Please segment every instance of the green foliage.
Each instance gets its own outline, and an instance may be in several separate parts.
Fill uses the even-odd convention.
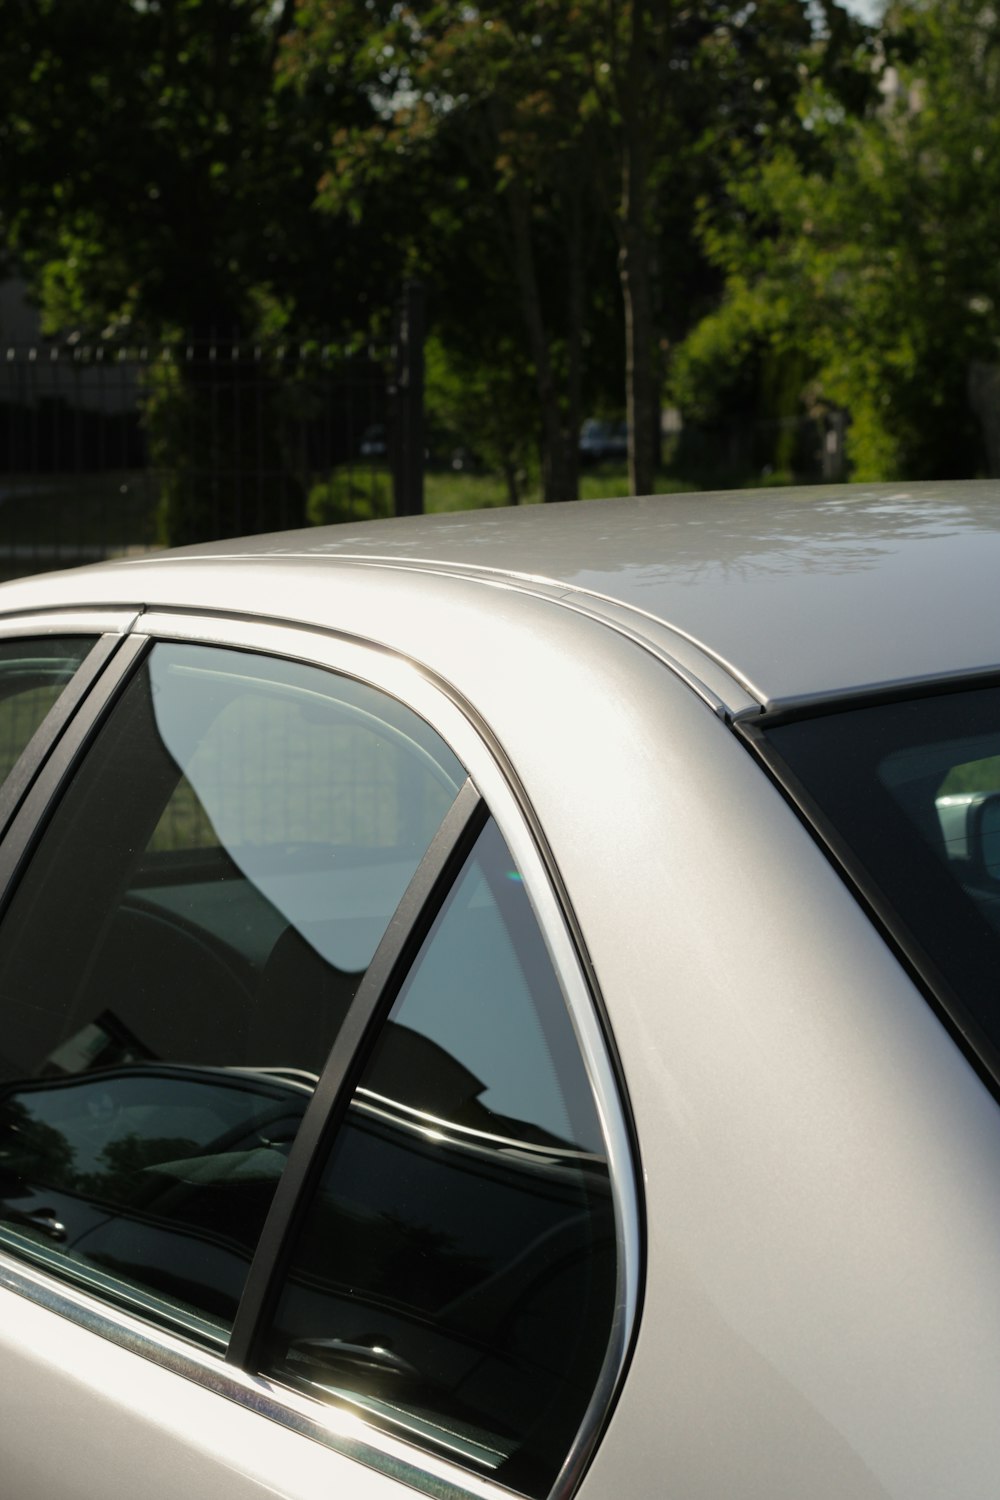
[[[363,225],[313,211],[322,145],[330,132],[369,117],[372,107],[331,64],[320,81],[299,91],[279,86],[275,68],[284,40],[295,27],[295,4],[257,0],[0,0],[2,114],[0,118],[0,233],[8,256],[33,283],[48,331],[82,330],[90,337],[184,338],[200,342],[267,336],[291,322],[339,336],[371,323],[370,308],[387,304],[386,287],[398,287],[402,265],[389,204],[371,203]],[[146,418],[156,461],[172,472],[162,497],[161,533],[173,543],[229,533],[239,525],[237,505],[247,494],[240,478],[239,375],[220,391],[211,423],[186,371],[154,375],[147,388]],[[254,489],[250,513],[256,525],[293,524],[302,517],[302,497],[280,478]],[[281,465],[277,414],[266,414],[254,446],[262,470]],[[214,463],[226,473],[208,477]]]
[[[380,518],[392,515],[392,486],[389,471],[372,466],[358,466],[336,471],[326,480],[311,486],[306,503],[306,518],[310,524],[318,525]]]
[[[372,119],[332,136],[317,201],[328,212],[359,212],[376,195],[399,197],[405,205],[419,189],[420,213],[402,215],[400,231],[411,264],[429,287],[431,315],[452,374],[476,388],[453,414],[454,425],[475,428],[475,443],[495,451],[509,476],[524,466],[524,442],[539,443],[548,494],[563,499],[575,493],[576,441],[587,378],[585,348],[603,344],[610,298],[590,285],[591,270],[600,257],[613,267],[614,247],[600,213],[602,168],[581,103],[588,81],[571,64],[583,42],[579,15],[569,0],[514,0],[475,11],[456,3],[421,3],[403,12],[391,4],[360,8],[329,0],[311,0],[300,13],[300,42],[285,49],[286,77],[305,87],[330,57],[351,56],[356,86],[372,100]],[[457,384],[438,369],[432,389],[436,417],[458,400]],[[485,413],[490,387],[513,407],[502,433]],[[524,418],[528,398],[536,412]]]
[[[806,134],[794,111],[803,51],[814,44],[815,26],[806,0],[704,0],[697,7],[668,0],[497,0],[471,9],[455,0],[422,0],[403,9],[387,0],[303,0],[280,53],[283,84],[292,91],[314,89],[330,70],[343,73],[372,109],[325,138],[317,202],[326,211],[362,222],[374,201],[397,198],[407,261],[428,283],[433,317],[450,368],[475,388],[462,404],[483,410],[489,369],[503,371],[505,405],[517,401],[518,425],[538,434],[546,493],[575,493],[576,436],[582,414],[604,403],[622,408],[626,370],[623,308],[614,286],[619,276],[629,316],[628,368],[644,390],[643,430],[655,424],[660,366],[721,280],[693,233],[696,200],[720,201],[723,164],[740,145],[753,158],[770,139]],[[479,415],[466,411],[461,424],[477,433],[480,446],[511,454],[510,439],[498,440]],[[522,424],[513,373],[534,387],[535,419]],[[835,0],[823,0],[826,21],[855,37]],[[439,386],[434,401],[455,404]]]
[[[380,271],[397,267],[383,223],[345,236],[343,222],[317,220],[313,212],[319,143],[334,122],[355,121],[370,108],[331,67],[322,88],[298,92],[277,87],[274,68],[284,39],[294,26],[294,5],[264,0],[77,0],[0,0],[0,20],[7,43],[0,57],[2,87],[0,211],[6,241],[22,267],[37,277],[50,324],[103,328],[137,326],[158,336],[176,327],[193,336],[229,335],[238,324],[248,333],[263,300],[313,316],[321,309],[326,327],[354,318],[358,297],[377,291]]]
[[[426,350],[426,405],[432,451],[443,457],[453,450],[460,451],[504,476],[509,502],[518,504],[535,463],[537,451],[537,412],[530,371],[516,341],[500,336],[475,354],[465,349],[449,350],[439,337],[429,339]]]
[[[282,389],[277,380],[267,382],[264,369],[243,362],[219,360],[211,365],[211,398],[206,400],[203,367],[180,360],[154,362],[144,373],[143,420],[148,434],[151,463],[162,471],[157,520],[158,539],[166,545],[180,545],[242,534],[250,516],[258,531],[287,529],[303,524],[305,517],[302,489],[280,446]],[[252,433],[246,414],[253,412]]]
[[[765,466],[786,475],[797,463],[790,417],[848,407],[852,458],[859,478],[939,471],[979,452],[964,393],[968,361],[995,359],[1000,289],[980,247],[995,242],[1000,165],[995,49],[983,6],[968,0],[899,0],[879,37],[829,0],[490,0],[476,9],[448,0],[61,0],[3,0],[0,226],[8,251],[31,275],[50,327],[246,335],[307,327],[349,334],[387,306],[405,274],[419,273],[429,290],[428,415],[433,451],[463,447],[502,475],[508,500],[527,499],[537,474],[547,496],[577,494],[576,437],[583,414],[623,406],[626,367],[622,288],[634,320],[628,358],[645,362],[652,419],[662,377],[689,417],[711,425],[728,416],[774,423]],[[151,376],[145,413],[155,457],[166,473],[160,533],[173,542],[227,531],[242,499],[238,376],[210,421],[194,385],[178,368]],[[390,508],[385,480],[344,470],[309,494],[309,515],[341,518]],[[281,482],[254,492],[259,525],[287,525],[304,512],[303,496]],[[279,395],[260,425],[261,466],[285,474]],[[900,88],[880,93],[892,67]]]
[[[821,69],[801,94],[797,108],[812,140],[808,152],[780,143],[760,165],[735,160],[725,204],[705,206],[701,229],[707,253],[726,278],[723,301],[688,337],[676,363],[677,395],[689,410],[717,409],[735,393],[731,371],[744,372],[768,359],[796,356],[805,361],[802,395],[812,410],[841,407],[852,416],[847,444],[854,477],[865,480],[929,477],[975,472],[984,451],[966,394],[972,361],[995,362],[1000,338],[1000,270],[983,249],[1000,235],[1000,56],[992,13],[976,0],[900,0],[887,15],[879,93],[848,109]],[[859,63],[871,70],[871,54],[863,49]]]

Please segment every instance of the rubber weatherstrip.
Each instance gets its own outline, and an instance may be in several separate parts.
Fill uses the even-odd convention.
[[[363,977],[302,1120],[265,1221],[234,1322],[226,1356],[228,1362],[252,1373],[258,1341],[271,1312],[313,1187],[324,1166],[326,1146],[339,1128],[376,1036],[446,896],[486,822],[488,811],[471,780],[466,780],[416,870]]]

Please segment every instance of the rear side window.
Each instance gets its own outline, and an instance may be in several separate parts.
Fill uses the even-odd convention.
[[[386,926],[466,773],[425,723],[388,697],[356,681],[295,662],[204,646],[163,644],[155,647],[124,692],[54,815],[0,928],[0,1243],[115,1302],[213,1347],[224,1347],[265,1215],[328,1050]]]
[[[72,636],[0,641],[0,785],[5,780],[67,683],[71,679],[94,644],[94,637]]]
[[[547,1494],[581,1424],[608,1347],[615,1294],[615,1228],[602,1130],[571,1020],[518,872],[496,827],[489,823],[440,913],[395,1004],[350,1104],[301,1233],[267,1343],[266,1373],[318,1399],[350,1408],[390,1432],[530,1495]]]
[[[869,892],[964,1033],[996,1069],[1000,1064],[1000,1006],[996,995],[1000,962],[1000,689],[984,688],[853,708],[775,727],[765,737],[782,762],[777,769],[795,778],[827,832],[849,853]]]

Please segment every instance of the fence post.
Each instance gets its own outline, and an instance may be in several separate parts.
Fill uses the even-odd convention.
[[[425,295],[422,285],[410,280],[405,286],[401,303],[397,343],[394,420],[391,424],[394,509],[397,516],[422,514],[424,507],[424,343]]]

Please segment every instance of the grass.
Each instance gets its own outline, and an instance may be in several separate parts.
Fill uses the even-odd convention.
[[[369,519],[392,514],[391,481],[387,468],[358,466],[340,471],[311,489],[308,503],[309,519],[316,523]],[[425,512],[430,513],[447,513],[465,510],[507,506],[507,491],[503,479],[498,474],[431,470],[425,476]],[[580,477],[580,498],[586,500],[627,495],[628,475],[624,469],[608,467],[583,471]],[[657,493],[677,493],[703,487],[662,472],[657,477]],[[521,504],[539,504],[543,498],[537,476],[524,491]]]
[[[431,513],[507,505],[506,488],[501,477],[489,474],[441,473],[430,472],[425,476],[425,509]],[[586,500],[624,496],[629,493],[628,470],[609,467],[583,470],[580,475],[580,498]],[[681,492],[702,487],[661,472],[656,478],[656,492],[661,494]],[[541,487],[537,477],[523,495],[521,504],[536,504],[542,501]]]

